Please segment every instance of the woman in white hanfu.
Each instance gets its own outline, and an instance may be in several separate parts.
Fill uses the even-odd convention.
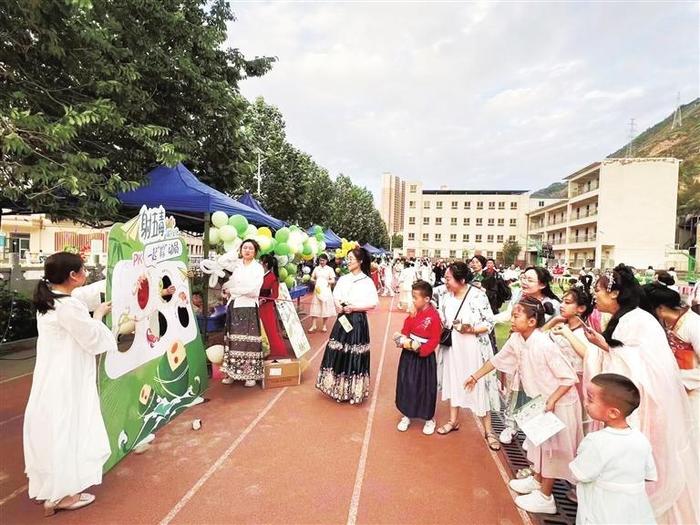
[[[692,438],[693,417],[679,370],[662,327],[656,319],[639,307],[642,291],[631,268],[621,264],[612,271],[601,275],[595,287],[596,303],[599,311],[613,315],[602,335],[591,330],[586,331],[586,338],[600,349],[600,371],[620,374],[632,380],[641,392],[640,407],[628,419],[632,428],[638,428],[650,441],[658,473],[658,481],[646,485],[657,522],[661,524],[681,524],[700,523],[700,493],[698,445]]]
[[[336,275],[334,271],[328,264],[328,256],[324,253],[319,256],[318,261],[318,266],[315,267],[311,275],[311,281],[314,286],[314,291],[310,311],[310,316],[313,321],[308,333],[314,333],[317,329],[317,322],[320,317],[321,331],[327,332],[326,323],[327,319],[335,316],[336,313],[331,286],[335,283],[335,279]]]
[[[109,303],[100,304],[100,292],[104,290],[104,281],[81,289],[87,279],[81,256],[65,252],[60,252],[46,258],[43,276],[36,289],[34,301],[37,311],[37,354],[31,390],[25,414],[23,432],[24,442],[25,471],[29,479],[28,492],[30,498],[43,501],[46,515],[52,515],[58,510],[76,510],[92,503],[96,496],[80,492],[90,486],[102,483],[102,467],[110,454],[110,445],[101,412],[96,380],[96,354],[117,350],[116,340],[109,329],[101,321],[110,309]],[[88,310],[94,310],[92,318]]]
[[[401,271],[399,278],[400,291],[398,308],[401,309],[406,308],[406,310],[410,310],[412,303],[412,286],[416,279],[416,268],[413,262],[406,262],[404,267]]]

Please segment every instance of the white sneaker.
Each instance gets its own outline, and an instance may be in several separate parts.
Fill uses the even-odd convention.
[[[504,444],[510,444],[514,436],[516,435],[517,431],[513,428],[506,426],[503,431],[499,435],[499,441]]]
[[[431,435],[435,432],[436,422],[433,420],[427,420],[424,425],[423,429],[423,433],[426,435]]]
[[[397,430],[401,432],[406,432],[410,425],[410,420],[409,418],[404,416],[399,422],[397,425]]]
[[[522,479],[511,479],[508,484],[511,489],[520,494],[528,494],[534,491],[538,491],[541,487],[540,483],[532,476],[527,477]]]
[[[221,383],[224,384],[233,384],[234,380],[233,379],[229,377],[226,377],[222,379]]]
[[[254,380],[247,380],[244,382],[244,386],[249,388],[257,386],[256,385],[256,381]]]
[[[552,494],[548,497],[538,490],[535,490],[529,494],[516,497],[515,502],[517,506],[526,511],[532,513],[556,514],[556,504]]]

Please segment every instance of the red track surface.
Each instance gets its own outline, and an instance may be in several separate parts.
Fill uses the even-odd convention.
[[[214,383],[205,395],[212,401],[190,409],[159,432],[151,448],[142,455],[131,454],[105,476],[103,484],[90,490],[98,496],[95,504],[76,512],[61,512],[50,519],[52,523],[110,524],[143,523],[203,524],[226,523],[366,523],[379,524],[408,523],[512,524],[524,522],[471,415],[463,414],[461,431],[445,436],[423,436],[421,423],[415,422],[406,433],[398,433],[395,426],[400,416],[393,403],[399,353],[388,336],[400,329],[405,313],[390,310],[390,299],[383,298],[379,308],[370,314],[372,349],[372,393],[362,406],[335,403],[313,388],[327,333],[311,335],[310,365],[304,374],[302,386],[266,390]],[[0,384],[0,524],[45,523],[42,508],[28,500],[22,453],[22,415],[31,384],[30,375]],[[438,409],[438,422],[446,421],[447,408],[442,402]],[[204,426],[198,431],[191,430],[191,419],[201,418]]]

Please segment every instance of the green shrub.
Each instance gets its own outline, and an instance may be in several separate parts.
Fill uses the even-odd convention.
[[[27,297],[19,293],[12,291],[6,282],[0,280],[0,342],[7,342],[36,336],[37,332],[35,311],[31,302]]]

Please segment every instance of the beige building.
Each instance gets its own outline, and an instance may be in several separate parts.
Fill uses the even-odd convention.
[[[404,215],[405,192],[406,183],[397,176],[385,172],[382,176],[381,205],[380,210],[382,218],[386,224],[389,236],[403,232],[405,213]]]
[[[551,248],[555,262],[573,267],[609,268],[621,262],[641,269],[649,266],[664,267],[667,253],[674,248],[679,160],[671,158],[642,158],[638,159],[608,159],[592,164],[563,179],[568,183],[568,197],[530,212],[528,216],[529,262],[536,262],[536,246],[543,244]]]
[[[551,200],[531,199],[527,191],[463,191],[443,189],[437,190],[424,190],[421,182],[406,182],[404,238],[404,254],[409,257],[436,257],[464,259],[478,253],[501,261],[503,243],[508,240],[517,241],[525,251],[527,232],[527,214],[531,207],[545,207]]]
[[[69,221],[52,222],[45,214],[32,214],[30,215],[3,215],[0,224],[0,262],[9,262],[10,253],[20,253],[20,260],[24,263],[38,263],[40,256],[46,256],[69,247],[81,250],[91,256],[97,256],[102,264],[107,264],[107,247],[109,228],[97,229],[82,225]],[[189,249],[191,261],[202,259],[202,239],[184,234]],[[89,263],[92,259],[88,258]]]

